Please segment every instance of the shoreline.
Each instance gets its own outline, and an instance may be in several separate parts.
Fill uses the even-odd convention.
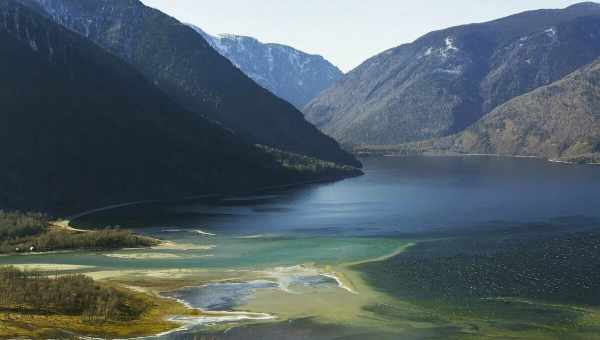
[[[184,246],[171,241],[166,241],[159,239],[135,233],[131,234],[141,240],[145,240],[153,243],[153,245],[128,248],[83,248],[63,249],[38,252],[39,251],[21,252],[16,252],[0,253],[0,257],[17,256],[23,256],[44,255],[79,252],[110,252],[128,250],[145,250],[153,249],[176,250]],[[54,232],[88,234],[101,231],[101,229],[97,229],[91,228],[89,229],[75,228],[70,225],[71,220],[64,219],[64,220],[48,221],[48,230],[54,229]],[[193,249],[182,249],[185,250],[195,250]]]
[[[122,284],[107,281],[103,281],[99,283],[126,293],[132,298],[136,298],[146,303],[148,307],[137,319],[125,322],[113,321],[98,324],[83,322],[80,315],[58,314],[23,314],[0,311],[0,338],[19,339],[46,338],[58,338],[54,335],[48,336],[50,334],[69,334],[70,337],[82,339],[136,339],[153,337],[157,334],[166,334],[181,328],[181,323],[171,319],[173,315],[192,318],[201,316],[200,311],[187,309],[180,303],[155,295],[150,292],[135,289]]]
[[[583,163],[573,162],[557,159],[548,159],[547,158],[548,162],[557,164],[570,165],[579,165],[596,166],[600,166],[600,163],[596,162],[589,162]]]
[[[75,249],[61,250],[42,252],[9,253],[0,254],[0,257],[23,256],[38,256],[58,254],[64,254],[81,252],[110,253],[120,251],[152,250],[178,250],[182,251],[201,250],[212,250],[217,246],[211,245],[198,245],[178,243],[171,241],[167,241],[151,238],[159,243],[157,245],[145,247],[127,248],[103,249]],[[142,236],[135,234],[140,237],[146,237]]]
[[[360,265],[385,261],[399,255],[417,244],[415,241],[401,246],[397,249],[394,252],[377,257],[341,264],[337,266],[324,268],[332,274],[320,274],[333,279],[338,283],[339,288],[346,290],[353,294],[359,294],[353,281],[349,276],[351,276],[357,279],[357,274],[359,271],[352,268]]]
[[[343,266],[348,268],[365,264],[380,262],[383,262],[403,253],[410,248],[416,246],[418,242],[412,242],[401,246],[396,250],[392,253],[385,255],[383,255],[379,257],[357,261],[345,264]]]
[[[600,166],[600,162],[587,162],[583,163],[566,161],[560,159],[556,159],[538,156],[518,155],[490,154],[482,154],[474,153],[470,154],[454,153],[432,153],[408,154],[405,155],[401,154],[386,154],[375,152],[372,153],[368,152],[361,152],[354,155],[359,158],[398,158],[421,157],[432,157],[430,158],[441,157],[455,158],[478,157],[503,158],[526,159],[533,159],[542,160],[550,163],[568,165]]]
[[[199,315],[176,314],[161,320],[165,322],[173,322],[178,324],[172,329],[159,333],[155,333],[149,336],[161,336],[187,330],[205,324],[218,324],[238,326],[242,325],[244,321],[250,322],[254,321],[281,320],[277,313],[268,313],[237,311],[205,311],[201,309],[192,307],[184,301],[173,299],[179,304],[193,312],[198,311]],[[353,307],[357,301],[369,298],[373,295],[360,280],[358,274],[345,272],[348,268],[353,265],[384,260],[397,255],[406,249],[406,244],[391,253],[364,260],[332,267],[314,266],[318,271],[318,275],[332,279],[337,283],[337,288],[345,292],[336,293],[342,296],[359,295],[358,287],[361,287],[361,294],[365,297],[357,299],[353,297]],[[90,214],[126,206],[150,203],[149,201],[137,201],[128,203],[113,205],[84,212],[76,215],[80,217]],[[131,287],[119,280],[117,275],[109,275],[99,281],[106,282],[140,293],[135,286]],[[90,232],[91,230],[70,227],[71,220],[53,221],[53,226],[72,232]],[[183,245],[170,241],[158,240],[162,243],[158,246],[134,248],[133,250],[146,249],[160,249],[165,246],[169,249],[180,249]],[[151,288],[144,292],[154,298],[163,299],[170,299],[167,297],[153,294],[156,290]],[[196,232],[200,235],[214,237],[214,234],[204,232],[203,230],[197,228]],[[325,182],[321,180],[301,183],[304,185]],[[147,282],[154,282],[153,285],[158,283],[159,279],[155,282],[149,277]],[[170,277],[164,280],[173,280],[173,285],[177,279]],[[229,280],[222,277],[217,281]],[[290,185],[276,187],[279,188],[286,188]],[[122,249],[112,249],[109,251],[124,250]],[[71,250],[74,252],[86,250]],[[206,246],[202,246],[204,251]],[[203,282],[213,282],[213,280]],[[288,320],[284,315],[284,320]],[[47,253],[38,253],[42,255]]]
[[[270,270],[251,270],[250,272],[256,274],[249,277],[215,277],[209,280],[199,282],[195,284],[187,284],[176,287],[172,287],[166,290],[157,288],[145,289],[149,292],[162,298],[170,299],[179,303],[190,310],[202,313],[196,317],[181,317],[175,316],[168,319],[170,321],[181,322],[183,326],[154,336],[162,336],[192,329],[193,327],[205,324],[211,324],[223,326],[236,327],[240,326],[241,322],[264,321],[278,321],[293,320],[289,316],[266,312],[237,310],[225,311],[208,311],[194,307],[183,299],[161,295],[164,293],[174,291],[188,287],[200,287],[214,283],[237,282],[245,282],[257,279],[277,278],[279,273],[288,273],[294,275],[293,269],[296,269],[317,275],[332,279],[337,283],[337,288],[353,296],[365,295],[360,299],[367,299],[372,298],[373,294],[378,295],[372,292],[360,276],[360,272],[352,267],[362,264],[384,261],[400,254],[416,244],[416,241],[403,245],[390,253],[372,258],[330,266],[300,264],[288,267],[276,267]],[[281,286],[277,289],[282,293],[291,293],[286,288]],[[222,271],[228,271],[228,268],[221,268]]]
[[[164,275],[152,275],[161,271],[150,270],[110,271],[105,273],[94,268],[64,268],[60,264],[50,265],[46,264],[48,271],[63,269],[77,270],[103,283],[126,289],[136,294],[142,294],[155,301],[160,301],[161,306],[170,306],[167,311],[153,310],[152,316],[158,327],[160,318],[160,327],[170,324],[174,325],[169,329],[164,329],[154,333],[150,331],[142,336],[156,337],[193,330],[198,327],[201,333],[203,326],[216,327],[210,329],[220,329],[220,327],[236,327],[249,323],[292,320],[295,316],[294,311],[281,313],[278,309],[261,309],[265,305],[250,305],[247,312],[241,304],[240,310],[222,311],[207,311],[192,306],[184,300],[162,295],[163,292],[168,292],[188,287],[197,287],[215,282],[244,281],[269,277],[286,282],[286,278],[278,275],[295,276],[299,270],[301,275],[317,275],[329,278],[335,281],[339,290],[336,296],[348,296],[348,306],[352,306],[353,311],[366,301],[373,301],[375,294],[362,280],[359,273],[350,267],[357,264],[381,261],[397,255],[413,244],[404,244],[391,253],[358,261],[331,266],[323,266],[316,264],[310,264],[285,267],[276,267],[264,270],[249,270],[240,269],[240,273],[228,273],[231,268],[222,268],[212,273],[208,272],[203,276],[203,269],[186,271],[180,276],[169,274],[176,270],[166,271]],[[114,330],[107,328],[105,334],[101,326],[88,333],[79,324],[65,331],[81,334],[94,334],[108,337]],[[286,287],[280,287],[277,294],[286,294]],[[296,293],[287,297],[291,299],[298,299]],[[122,338],[133,338],[131,332]],[[247,271],[249,276],[239,274]],[[164,301],[171,301],[180,307]],[[146,318],[138,323],[148,322]],[[136,283],[145,282],[141,285]]]
[[[172,297],[164,296],[158,291],[154,290],[150,290],[150,292],[159,298],[174,301],[191,311],[200,313],[196,316],[188,316],[176,315],[168,317],[166,320],[180,324],[180,327],[157,334],[150,335],[150,337],[159,337],[183,331],[189,331],[195,326],[206,324],[216,324],[247,321],[254,321],[277,320],[276,316],[267,313],[263,313],[242,311],[208,311],[191,306],[191,304],[181,299]]]
[[[21,256],[38,256],[56,254],[60,254],[80,252],[109,252],[135,250],[207,250],[214,249],[205,247],[201,248],[193,245],[179,244],[172,241],[166,241],[159,239],[135,233],[132,233],[135,237],[149,241],[155,244],[148,246],[144,246],[129,248],[81,248],[65,249],[45,251],[16,252],[0,253],[0,257]],[[97,232],[102,230],[74,228],[70,226],[71,221],[69,220],[48,221],[48,229],[54,229],[55,232],[70,233],[85,233],[85,234]]]
[[[121,208],[154,203],[168,203],[185,202],[210,198],[222,198],[257,194],[269,190],[292,188],[321,183],[331,183],[357,177],[363,176],[365,173],[358,169],[361,173],[358,175],[352,175],[332,177],[283,185],[279,185],[259,188],[248,192],[242,192],[235,194],[207,194],[185,198],[178,200],[143,200],[113,204],[84,211],[68,217],[67,218],[50,221],[48,226],[67,232],[77,232],[84,233],[93,232],[95,229],[77,228],[70,225],[74,220],[96,213]],[[151,249],[155,250],[159,249],[168,250],[195,250],[192,248],[186,248],[182,245],[171,241],[166,241],[137,234],[136,236],[150,239],[158,243],[154,246],[133,248],[109,249],[71,249],[42,252],[18,253],[12,253],[0,254],[0,257],[17,256],[44,255],[60,253],[67,253],[85,251],[108,252],[122,250],[138,250]],[[210,237],[216,237],[216,234],[210,233],[198,229],[193,231],[199,235]]]

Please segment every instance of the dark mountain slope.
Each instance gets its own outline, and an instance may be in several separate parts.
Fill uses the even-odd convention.
[[[486,23],[461,26],[430,33],[412,43],[392,49],[370,59],[344,77],[333,87],[325,91],[304,109],[308,119],[342,142],[354,144],[397,144],[444,136],[462,131],[494,108],[510,99],[557,80],[600,56],[600,4],[585,3],[560,10],[543,10],[527,12]]]
[[[303,108],[307,103],[342,77],[342,72],[328,61],[321,56],[308,54],[285,45],[270,43],[263,43],[251,37],[227,34],[223,34],[216,36],[209,35],[198,27],[191,26],[206,39],[214,49],[227,58],[237,67],[260,85],[299,108]]]
[[[0,208],[69,211],[132,200],[175,198],[206,193],[246,190],[266,185],[283,184],[308,179],[302,173],[283,167],[273,156],[243,142],[235,136],[211,122],[181,108],[130,66],[83,38],[12,0],[0,0],[0,102],[0,153],[2,160],[0,171]]]
[[[360,165],[353,157],[342,150],[334,140],[324,135],[304,119],[302,113],[285,101],[278,98],[246,76],[229,61],[214,50],[194,29],[159,11],[145,6],[139,0],[19,0],[35,8],[41,8],[55,21],[81,34],[131,64],[178,103],[193,112],[204,115],[222,124],[251,143],[269,145],[277,148],[344,164]]]

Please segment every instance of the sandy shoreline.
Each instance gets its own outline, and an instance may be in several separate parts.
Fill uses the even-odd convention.
[[[160,241],[161,243],[157,246],[150,247],[150,249],[155,250],[176,250],[183,251],[200,250],[204,250],[206,251],[215,249],[217,245],[202,245],[192,244],[178,243],[171,241]],[[145,249],[144,247],[140,249]]]
[[[547,160],[551,163],[569,165],[589,165],[596,166],[600,165],[600,163],[595,162],[591,162],[581,163],[573,162],[557,159],[549,159]]]
[[[194,307],[185,301],[174,299],[183,306],[198,313],[191,315],[183,313],[179,315],[171,315],[163,320],[176,323],[180,326],[157,335],[160,336],[210,325],[239,325],[245,322],[294,319],[305,313],[314,313],[313,309],[331,299],[348,299],[344,304],[352,307],[352,313],[359,312],[361,304],[372,299],[373,294],[352,271],[349,267],[360,264],[386,260],[404,251],[414,244],[405,244],[393,252],[378,257],[335,266],[321,266],[314,264],[302,264],[294,266],[259,269],[231,269],[227,268],[203,269],[199,268],[179,269],[143,269],[105,270],[92,266],[34,263],[16,266],[20,269],[61,272],[78,271],[98,281],[120,286],[133,292],[147,294],[159,299],[169,299],[160,293],[176,290],[186,287],[200,287],[204,285],[216,283],[227,284],[245,283],[255,280],[271,280],[279,286],[273,291],[266,290],[259,293],[252,292],[252,300],[250,304],[239,304],[240,310],[222,311],[207,311]],[[205,245],[178,243],[171,241],[161,241],[160,245],[152,247],[99,253],[99,255],[126,260],[174,260],[191,257],[211,256],[211,254],[186,253],[186,251],[209,251],[215,249],[216,245]],[[73,231],[81,232],[70,228],[69,221],[59,221],[58,227]],[[271,299],[289,301],[289,306],[284,308]],[[216,235],[195,229],[199,235],[212,237]],[[265,237],[265,235],[249,235],[240,237],[249,239]],[[334,280],[315,281],[317,275]],[[319,318],[323,317],[320,308],[318,313],[313,315]],[[320,297],[313,301],[313,293]],[[297,309],[292,308],[295,303],[299,304]],[[309,299],[305,294],[311,294]]]
[[[52,271],[78,271],[96,280],[121,287],[140,294],[146,294],[154,298],[173,300],[189,310],[191,314],[184,313],[167,316],[164,320],[179,325],[172,329],[152,336],[162,336],[207,327],[229,327],[251,322],[283,321],[302,316],[305,309],[309,310],[331,299],[345,299],[344,306],[336,307],[334,301],[329,301],[330,307],[335,310],[352,306],[351,311],[345,318],[359,312],[362,304],[372,300],[374,295],[360,279],[349,267],[358,263],[365,263],[384,260],[394,256],[408,248],[411,244],[401,247],[392,253],[375,258],[338,266],[321,266],[310,264],[259,270],[245,269],[202,269],[198,268],[182,269],[146,269],[100,270],[92,266],[53,264],[34,264],[18,265],[21,269]],[[254,280],[270,280],[278,285],[276,289],[267,289],[254,293],[249,305],[241,304],[239,310],[217,311],[208,311],[194,307],[186,301],[160,294],[190,287],[200,287],[211,284],[246,283]],[[307,287],[303,278],[309,279],[316,276],[323,276],[335,281],[337,288],[331,285],[306,291]],[[115,253],[114,257],[137,259],[151,259],[166,258],[164,254],[141,253],[135,254],[123,254]],[[281,310],[281,306],[275,303],[279,299],[285,301],[289,300],[289,306]],[[312,294],[318,294],[327,300],[313,300]],[[209,245],[201,249],[213,249]],[[321,312],[314,317],[322,318]],[[310,292],[310,299],[305,294]],[[293,308],[297,302],[299,306]]]
[[[95,266],[78,265],[58,264],[36,263],[31,263],[29,264],[15,264],[11,266],[21,270],[30,271],[54,272],[65,271],[89,270],[96,268]]]

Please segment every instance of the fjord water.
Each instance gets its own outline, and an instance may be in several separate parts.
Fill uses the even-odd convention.
[[[442,231],[450,231],[455,228],[489,228],[499,223],[520,223],[543,222],[559,218],[600,219],[600,170],[599,166],[555,164],[540,159],[472,156],[468,157],[417,157],[364,159],[366,176],[331,183],[314,185],[283,191],[273,191],[258,195],[222,199],[215,202],[185,203],[166,206],[139,207],[140,211],[146,209],[150,217],[145,220],[140,216],[141,221],[122,219],[129,211],[114,211],[114,223],[138,222],[141,226],[158,230],[196,228],[215,234],[252,237],[261,235],[282,236],[325,236],[350,237],[384,236]]]
[[[294,322],[269,322],[235,328],[225,333],[220,331],[210,335],[216,338],[233,339],[255,338],[278,339],[285,335],[289,339],[327,339],[360,334],[365,338],[418,338],[454,336],[464,330],[448,321],[432,318],[426,310],[379,291],[374,278],[389,279],[384,275],[378,276],[377,268],[364,271],[354,278],[356,292],[315,269],[382,260],[410,243],[426,239],[447,238],[459,234],[525,229],[534,225],[538,228],[588,228],[600,225],[600,168],[593,166],[556,164],[529,158],[466,157],[364,158],[365,176],[336,182],[283,190],[273,190],[255,195],[164,204],[150,204],[117,209],[85,216],[75,221],[76,226],[122,225],[164,239],[190,245],[190,249],[124,250],[105,255],[93,252],[0,258],[0,264],[38,263],[83,265],[99,270],[131,270],[202,269],[220,271],[258,271],[272,279],[265,281],[263,276],[240,281],[229,281],[187,288],[166,294],[185,301],[191,306],[212,310],[239,310],[263,313]],[[205,323],[188,331],[170,334],[164,337],[189,338],[212,331]],[[367,284],[357,284],[360,274]]]

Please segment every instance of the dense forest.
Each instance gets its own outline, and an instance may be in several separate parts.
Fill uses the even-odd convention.
[[[46,215],[35,213],[22,213],[16,212],[0,211],[0,241],[14,240],[40,234],[46,231],[49,222]]]
[[[115,249],[155,246],[158,241],[153,239],[136,235],[127,230],[123,230],[117,227],[108,227],[102,230],[92,231],[71,231],[50,227],[50,223],[46,215],[35,213],[8,212],[0,211],[0,253],[41,252],[49,251],[83,249]]]
[[[30,314],[55,314],[81,316],[83,322],[130,321],[138,318],[150,307],[144,302],[118,290],[95,283],[92,279],[83,275],[65,275],[52,278],[47,276],[40,272],[32,271],[22,271],[12,267],[0,268],[0,308],[23,315]]]
[[[360,167],[353,156],[341,150],[334,140],[321,134],[315,127],[306,122],[300,112],[255,84],[215,51],[191,28],[179,24],[160,12],[147,9],[138,1],[110,1],[112,7],[127,13],[132,4],[158,19],[161,25],[149,27],[152,32],[168,30],[179,47],[182,40],[177,37],[180,33],[200,45],[224,68],[265,100],[264,104],[246,91],[240,91],[244,104],[233,98],[227,98],[228,104],[223,103],[223,115],[236,113],[228,108],[246,109],[248,98],[261,105],[244,112],[242,125],[231,126],[218,124],[201,108],[193,112],[180,105],[155,85],[164,84],[161,77],[145,77],[139,70],[87,39],[14,0],[0,0],[0,75],[0,98],[4,98],[0,118],[0,151],[3,165],[0,169],[0,207],[65,215],[124,202],[179,199],[208,194],[227,194],[252,191],[264,187],[291,184],[320,179],[322,174],[302,173],[284,168],[272,157],[248,142],[251,137],[261,137],[286,149]],[[179,48],[156,47],[154,34],[142,42],[152,45],[148,53],[136,52],[155,57],[160,64],[173,59],[166,55]],[[146,65],[142,69],[162,69],[174,87],[180,88],[181,82],[173,83],[171,68]],[[73,6],[84,4],[99,10],[108,2],[70,1]],[[236,129],[249,124],[261,129],[257,135],[245,134]],[[176,66],[184,75],[194,69],[178,61]],[[200,57],[184,43],[195,66]],[[91,17],[109,20],[113,15],[98,15],[94,9]],[[235,86],[228,80],[221,83],[225,91]],[[132,30],[128,24],[125,30],[113,33],[127,36]],[[123,20],[134,25],[136,15]],[[269,114],[263,119],[255,119],[256,114]],[[205,103],[206,96],[198,95],[199,102]],[[210,71],[215,76],[221,77],[222,73]],[[126,38],[128,48],[133,40]]]
[[[226,58],[213,49],[206,40],[191,27],[164,13],[144,5],[142,1],[105,0],[101,1],[60,0],[56,1],[19,0],[34,10],[77,33],[119,58],[138,71],[176,102],[179,106],[196,115],[214,121],[248,144],[263,144],[279,149],[342,164],[360,167],[360,162],[339,147],[338,143],[318,130],[304,119],[304,115],[292,105],[256,83],[245,75]],[[242,176],[255,176],[255,181],[264,180],[278,174],[252,173],[260,158],[260,154],[251,157],[255,150],[244,156],[244,149],[220,138],[209,138],[208,134],[214,134],[214,126],[213,131],[195,132],[206,138],[195,138],[194,142],[198,147],[195,156],[189,154],[185,165],[171,173],[170,183],[188,169],[210,176],[212,172],[199,164],[212,164],[213,169],[219,169],[217,165],[224,161],[229,170],[231,177],[216,176],[210,181],[204,182],[206,186],[219,182],[222,187]],[[231,163],[211,149],[227,151],[237,154],[238,159]],[[136,103],[131,94],[133,88],[123,88],[129,102]],[[182,136],[196,125],[192,123],[186,128],[179,128],[178,135]],[[145,142],[160,146],[164,141],[154,138]],[[149,93],[146,98],[154,103],[163,96],[152,97]],[[46,33],[42,32],[38,46],[46,42]],[[133,105],[133,112],[122,110],[124,116],[130,116],[137,108]],[[177,117],[170,115],[171,125],[177,125]],[[136,94],[145,89],[139,83],[135,89]],[[158,155],[152,163],[156,166],[161,162]],[[249,167],[244,172],[236,173],[237,168]],[[166,160],[173,158],[172,151],[165,155]],[[156,170],[146,168],[147,176]],[[284,184],[275,182],[273,177],[270,184]],[[139,103],[147,107],[157,108],[147,104]],[[152,112],[143,112],[145,118]],[[189,180],[182,185],[190,187]],[[116,132],[105,130],[112,135]],[[238,185],[245,184],[238,180]],[[181,150],[177,147],[170,150]]]
[[[342,165],[327,161],[294,153],[284,151],[263,145],[255,145],[257,147],[273,157],[273,158],[286,169],[297,172],[299,179],[301,175],[305,176],[308,180],[315,179],[323,180],[357,176],[363,175],[360,169],[345,165]]]

